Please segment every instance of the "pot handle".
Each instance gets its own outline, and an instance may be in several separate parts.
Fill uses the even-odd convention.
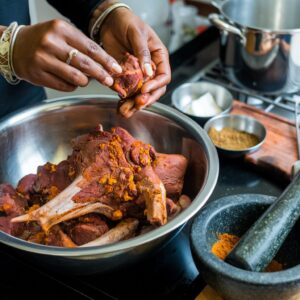
[[[215,26],[221,30],[237,35],[240,37],[242,44],[245,44],[246,42],[246,38],[242,32],[241,30],[225,21],[222,18],[219,14],[210,14],[209,17],[209,21]]]

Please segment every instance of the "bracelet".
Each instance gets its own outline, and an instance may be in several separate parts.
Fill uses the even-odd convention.
[[[17,78],[12,70],[11,65],[11,44],[14,33],[18,27],[18,26],[17,22],[12,22],[8,27],[3,33],[0,39],[0,74],[5,78],[7,82],[11,84],[15,84],[19,83],[20,80]]]
[[[127,5],[123,3],[116,3],[107,8],[98,18],[93,25],[90,32],[90,37],[94,40],[96,40],[96,36],[100,31],[103,24],[106,18],[116,9],[122,7],[126,8],[130,10],[132,9]]]
[[[23,25],[21,25],[17,27],[12,34],[11,41],[9,56],[9,62],[10,66],[13,76],[19,80],[20,82],[20,80],[16,74],[15,69],[14,71],[13,60],[13,54],[16,38],[21,28],[26,27]]]

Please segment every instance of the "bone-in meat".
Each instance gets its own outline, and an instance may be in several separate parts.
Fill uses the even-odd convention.
[[[28,241],[47,245],[65,247],[90,246],[101,245],[115,242],[132,237],[148,228],[153,229],[158,226],[163,226],[183,209],[179,202],[182,191],[184,177],[187,165],[187,159],[181,155],[158,154],[152,146],[136,139],[121,127],[114,128],[110,131],[103,131],[100,125],[96,130],[88,134],[77,137],[72,142],[73,151],[69,157],[57,165],[49,163],[39,167],[36,174],[30,174],[21,179],[16,189],[9,185],[0,185],[0,208],[2,212],[0,219],[0,229],[8,233]]]

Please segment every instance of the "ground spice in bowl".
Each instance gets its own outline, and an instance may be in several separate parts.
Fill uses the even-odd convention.
[[[213,245],[211,249],[211,252],[216,256],[222,260],[226,260],[225,259],[240,239],[238,236],[227,233],[222,233],[224,234],[218,234],[218,239]],[[277,272],[283,270],[283,265],[274,259],[267,267],[264,272]]]
[[[217,130],[217,129],[213,127],[211,128],[210,128],[208,133],[214,144],[219,147],[224,149],[231,150],[244,150],[252,147],[258,144],[259,143],[259,139],[256,135],[234,129],[235,128],[225,127],[221,130]]]

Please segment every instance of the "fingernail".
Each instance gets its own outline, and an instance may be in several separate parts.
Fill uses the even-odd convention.
[[[104,84],[107,86],[112,86],[114,82],[114,80],[110,77],[106,77],[104,81]]]
[[[151,77],[153,76],[153,70],[151,64],[147,63],[145,64],[144,65],[145,71],[148,76]]]
[[[122,73],[122,67],[118,64],[114,62],[112,65],[112,70],[117,73]]]

